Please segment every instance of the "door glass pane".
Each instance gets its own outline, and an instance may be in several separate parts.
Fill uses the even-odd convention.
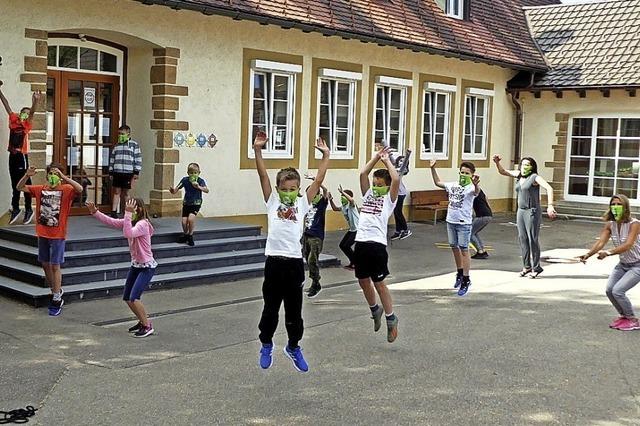
[[[59,46],[58,50],[59,56],[58,63],[58,67],[78,69],[78,48],[70,46]]]
[[[278,102],[274,101],[273,123],[279,125],[283,125],[283,126],[287,124],[287,102]]]
[[[88,48],[80,47],[80,68],[86,70],[97,70],[98,60],[98,54],[97,50]]]
[[[400,109],[401,105],[401,91],[398,89],[390,89],[391,93],[390,107],[393,109]]]
[[[435,136],[435,143],[434,152],[437,153],[443,154],[444,152],[444,135],[439,134]]]
[[[50,67],[56,67],[57,65],[57,46],[49,46],[48,49],[47,65]]]
[[[638,158],[640,155],[640,139],[632,139],[628,140],[622,139],[624,140],[620,140],[619,155],[621,157],[627,157]]]
[[[588,176],[589,170],[590,159],[586,158],[571,158],[570,164],[570,168],[569,175],[577,175]]]
[[[474,146],[476,155],[477,154],[481,154],[483,149],[483,140],[482,136],[476,136],[475,139],[475,146]]]
[[[82,89],[82,82],[77,80],[68,80],[68,94],[67,105],[68,111],[81,111]]]
[[[264,101],[260,100],[257,100],[253,102],[253,123],[257,123],[264,124],[266,123],[266,112],[264,106]]]
[[[71,175],[77,174],[77,170],[80,163],[80,153],[78,145],[78,142],[81,135],[81,113],[69,113],[67,119],[67,134],[65,138],[66,146],[66,161],[68,168],[67,173]]]
[[[596,144],[596,156],[611,157],[615,157],[616,153],[616,139],[597,139]]]
[[[618,179],[616,183],[617,189],[616,187],[616,192],[625,195],[631,199],[637,199],[637,191],[638,181],[634,179],[633,180],[623,179]]]
[[[569,180],[569,189],[568,187],[569,194],[578,195],[588,195],[588,177],[570,177]]]
[[[83,127],[82,144],[93,144],[97,143],[97,132],[98,120],[96,114],[83,114]]]
[[[471,153],[471,138],[469,135],[465,135],[464,140],[464,144],[463,151],[466,153]]]
[[[614,192],[614,179],[606,179],[594,178],[593,196],[601,197],[611,197]]]
[[[109,145],[113,142],[111,136],[111,128],[112,120],[111,116],[99,115],[99,121],[100,125],[99,132],[99,136],[101,143]]]
[[[349,105],[350,84],[346,83],[337,83],[338,85],[338,104],[343,105]]]
[[[427,153],[431,152],[431,147],[430,149],[431,143],[431,139],[430,134],[423,134],[423,151]]]
[[[633,137],[637,138],[640,137],[640,119],[622,119],[621,124],[620,137]]]
[[[347,147],[348,143],[347,144],[348,136],[347,131],[340,131],[336,132],[336,140],[337,144],[335,149],[339,151],[347,151]]]
[[[339,106],[341,107],[337,107],[336,116],[336,121],[337,127],[344,129],[348,128],[349,108],[348,106]]]
[[[274,99],[279,100],[288,100],[288,86],[289,78],[284,76],[274,76]]]
[[[598,119],[597,130],[597,136],[616,136],[617,134],[618,123],[618,119],[612,118],[607,118],[603,119]]]
[[[591,139],[587,139],[573,138],[572,140],[571,155],[582,156],[590,156],[591,150]]]
[[[638,159],[634,160],[618,160],[617,173],[618,178],[638,178]]]
[[[101,83],[100,86],[99,100],[98,103],[100,111],[108,112],[112,112],[112,108],[113,84],[109,83]]]
[[[110,54],[105,52],[100,52],[100,70],[107,72],[117,72],[117,60],[116,56]]]
[[[595,176],[608,177],[614,177],[615,173],[615,159],[609,159],[595,158],[594,174]]]
[[[96,111],[97,101],[96,103],[97,89],[97,83],[85,81],[83,85],[83,98],[82,96],[83,109],[86,111]]]
[[[592,136],[592,125],[593,119],[589,118],[574,118],[573,121],[573,125],[572,132],[573,136]]]
[[[325,127],[330,127],[330,113],[329,106],[321,106],[320,109],[320,116],[319,120],[320,126]]]

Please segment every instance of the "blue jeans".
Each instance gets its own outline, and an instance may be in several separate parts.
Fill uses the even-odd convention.
[[[156,268],[137,268],[132,266],[129,270],[126,280],[124,289],[123,300],[132,302],[140,299],[143,292],[146,289],[154,274]]]
[[[55,265],[60,265],[64,263],[65,245],[65,239],[51,239],[43,237],[38,237],[38,259],[40,263],[49,263]]]
[[[455,224],[447,222],[447,227],[448,239],[449,245],[453,248],[458,248],[462,250],[468,250],[470,240],[472,225],[470,224]]]

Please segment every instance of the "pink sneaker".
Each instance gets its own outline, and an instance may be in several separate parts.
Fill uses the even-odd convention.
[[[626,319],[626,318],[618,324],[617,329],[623,331],[628,331],[639,330],[640,328],[640,324],[637,319]]]
[[[612,322],[609,326],[609,328],[615,329],[618,328],[618,327],[621,322],[627,318],[620,316],[612,321]]]

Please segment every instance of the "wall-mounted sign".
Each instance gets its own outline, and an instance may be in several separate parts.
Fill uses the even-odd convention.
[[[91,108],[95,108],[96,106],[96,90],[95,88],[85,87],[84,90],[84,108],[86,109]]]

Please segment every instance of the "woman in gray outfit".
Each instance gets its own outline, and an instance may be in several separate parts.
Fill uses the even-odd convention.
[[[549,218],[554,219],[557,215],[553,205],[553,190],[546,180],[537,174],[537,164],[533,158],[529,157],[522,158],[518,170],[505,170],[500,163],[501,157],[496,154],[493,158],[500,174],[517,179],[516,188],[518,205],[517,214],[517,226],[524,268],[520,273],[521,278],[527,276],[535,278],[544,271],[540,264],[539,232],[542,220],[542,212],[540,202],[540,186],[546,190],[548,203],[547,212]]]
[[[628,198],[620,193],[611,197],[608,210],[603,217],[606,222],[598,240],[593,246],[588,253],[579,257],[584,263],[588,258],[597,253],[599,259],[614,255],[619,255],[619,262],[611,273],[607,284],[606,293],[614,307],[620,315],[608,326],[613,329],[628,331],[640,329],[640,324],[634,314],[633,307],[626,293],[640,281],[640,221],[631,217]],[[602,250],[611,237],[613,241],[614,248],[610,250]]]

